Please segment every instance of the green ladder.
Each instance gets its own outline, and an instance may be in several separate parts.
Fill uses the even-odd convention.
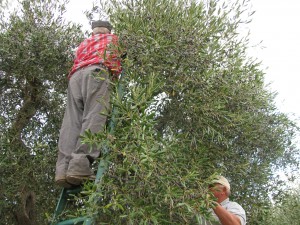
[[[59,199],[53,216],[52,219],[51,225],[92,225],[94,224],[94,220],[93,218],[85,217],[80,217],[62,221],[60,222],[56,222],[57,219],[60,214],[64,211],[70,197],[80,193],[82,191],[82,187],[81,186],[77,186],[77,187],[66,189],[68,188],[63,188],[59,197]],[[104,155],[103,159],[100,160],[97,171],[96,178],[94,182],[95,185],[98,185],[102,177],[109,166],[108,154],[110,150],[107,146],[103,146],[102,152]],[[116,124],[116,115],[118,114],[118,110],[115,106],[112,111],[111,117],[108,126],[108,132],[111,134],[115,133],[114,132],[114,128]],[[123,71],[120,76],[120,78],[117,85],[117,96],[120,100],[122,99],[124,94],[123,87],[120,82],[124,75]]]

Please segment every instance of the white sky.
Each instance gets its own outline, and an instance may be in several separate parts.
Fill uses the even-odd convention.
[[[276,104],[280,111],[290,114],[294,118],[300,118],[300,87],[300,79],[298,65],[300,65],[300,30],[299,26],[300,20],[300,0],[251,0],[252,10],[257,11],[252,17],[252,21],[248,26],[251,32],[250,39],[252,45],[255,45],[262,41],[261,45],[249,49],[249,55],[256,57],[264,64],[262,68],[265,72],[266,83],[271,83],[271,90],[279,92],[276,100]],[[92,7],[93,0],[79,0],[70,0],[67,16],[75,22],[82,24],[84,28],[89,29],[89,24],[83,13],[83,11]]]
[[[250,39],[254,43],[262,42],[263,49],[258,47],[251,49],[251,55],[253,55],[260,59],[263,63],[263,68],[266,73],[266,81],[271,82],[271,89],[277,91],[278,95],[276,100],[278,108],[283,112],[290,113],[294,113],[296,117],[300,118],[300,87],[299,89],[300,81],[299,71],[300,59],[300,31],[299,27],[300,17],[300,0],[286,0],[282,1],[278,0],[251,0],[253,9],[257,12],[253,15],[253,19],[249,26],[251,34]]]

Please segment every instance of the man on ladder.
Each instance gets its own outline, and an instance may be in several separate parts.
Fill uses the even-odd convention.
[[[118,36],[111,34],[112,26],[108,21],[99,21],[92,22],[92,27],[93,31],[92,36],[84,40],[78,47],[74,64],[68,76],[69,80],[66,110],[64,116],[59,138],[58,149],[58,157],[56,167],[55,182],[59,185],[65,188],[80,185],[83,181],[95,178],[94,174],[91,169],[91,164],[100,154],[100,150],[93,146],[91,151],[87,144],[82,144],[80,137],[87,129],[94,133],[103,130],[106,122],[106,116],[103,114],[109,106],[109,82],[110,76],[118,76],[121,71],[121,66],[117,51]]]

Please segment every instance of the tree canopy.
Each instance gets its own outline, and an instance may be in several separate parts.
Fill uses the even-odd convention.
[[[200,219],[208,205],[205,186],[211,174],[222,173],[230,179],[233,187],[233,199],[239,202],[247,210],[249,224],[261,224],[259,210],[270,205],[269,194],[280,190],[280,182],[269,183],[275,179],[274,169],[283,168],[296,162],[297,150],[293,142],[297,129],[293,121],[277,110],[274,101],[275,94],[265,89],[264,80],[264,73],[260,68],[260,62],[247,56],[248,38],[239,36],[238,28],[245,23],[243,13],[247,8],[247,1],[221,5],[216,1],[171,1],[167,0],[139,1],[125,1],[110,1],[110,5],[99,9],[98,13],[104,11],[114,24],[116,33],[120,36],[122,47],[126,49],[128,57],[125,67],[127,81],[122,82],[127,89],[126,99],[120,104],[117,100],[114,104],[122,111],[111,148],[116,152],[122,152],[127,155],[125,162],[113,161],[116,166],[101,184],[107,201],[97,205],[96,210],[101,215],[107,215],[109,223],[120,224],[121,218],[130,224],[140,223],[187,224],[198,214]],[[120,176],[126,170],[128,174],[129,183],[119,182]]]
[[[300,212],[299,211],[300,199],[299,186],[295,188],[295,189],[287,191],[277,199],[276,204],[272,207],[271,208],[267,218],[266,221],[268,224],[281,225],[297,225],[299,222],[299,218],[298,216]]]
[[[57,140],[60,123],[64,107],[65,91],[67,83],[66,76],[73,60],[73,50],[83,37],[83,33],[78,25],[73,25],[64,21],[63,16],[66,1],[33,1],[25,0],[18,3],[20,7],[13,9],[1,10],[0,33],[0,75],[0,90],[1,124],[0,128],[1,150],[0,156],[1,186],[2,191],[0,207],[1,219],[4,224],[15,224],[14,217],[19,221],[26,221],[26,217],[32,217],[35,213],[37,222],[31,224],[41,224],[46,221],[45,216],[49,205],[53,205],[55,199],[48,196],[54,194],[53,181],[54,164],[56,156]],[[27,197],[32,201],[36,201],[36,212],[31,214],[24,209]]]
[[[231,180],[232,198],[244,207],[249,225],[261,224],[267,220],[263,213],[271,205],[270,194],[279,194],[284,186],[274,174],[274,170],[295,166],[299,163],[298,151],[293,141],[298,131],[295,123],[277,109],[274,102],[275,94],[265,89],[264,72],[260,68],[260,62],[247,56],[248,36],[241,37],[237,29],[250,21],[243,20],[245,12],[251,14],[248,9],[248,1],[222,4],[218,1],[170,0],[110,0],[105,4],[94,7],[89,15],[108,16],[120,41],[120,49],[128,54],[123,63],[124,75],[120,82],[126,95],[122,98],[118,95],[116,83],[112,83],[113,89],[111,103],[119,112],[113,134],[107,131],[93,135],[88,132],[82,141],[100,146],[106,143],[111,150],[109,158],[111,164],[98,189],[87,184],[85,192],[102,200],[96,202],[86,201],[81,213],[88,213],[102,223],[113,224],[200,224],[208,214],[208,209],[214,200],[206,189],[213,174],[222,174]],[[0,50],[1,124],[0,128],[1,140],[0,166],[2,193],[0,200],[0,212],[5,224],[11,224],[27,216],[30,221],[23,224],[47,224],[47,216],[52,213],[57,195],[53,182],[58,133],[63,114],[67,81],[66,75],[72,64],[72,52],[84,36],[79,26],[64,21],[63,15],[67,1],[20,0],[21,7],[9,13],[9,18],[2,11],[0,18]],[[36,203],[36,211],[27,212],[23,210],[24,196]]]

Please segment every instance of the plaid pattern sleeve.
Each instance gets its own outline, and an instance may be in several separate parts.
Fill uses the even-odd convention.
[[[73,73],[79,69],[91,65],[97,64],[101,64],[107,67],[112,73],[116,75],[121,72],[121,65],[118,54],[118,37],[113,34],[98,34],[84,40],[79,46],[76,52],[76,57],[72,68],[69,74],[68,78],[70,78]]]

